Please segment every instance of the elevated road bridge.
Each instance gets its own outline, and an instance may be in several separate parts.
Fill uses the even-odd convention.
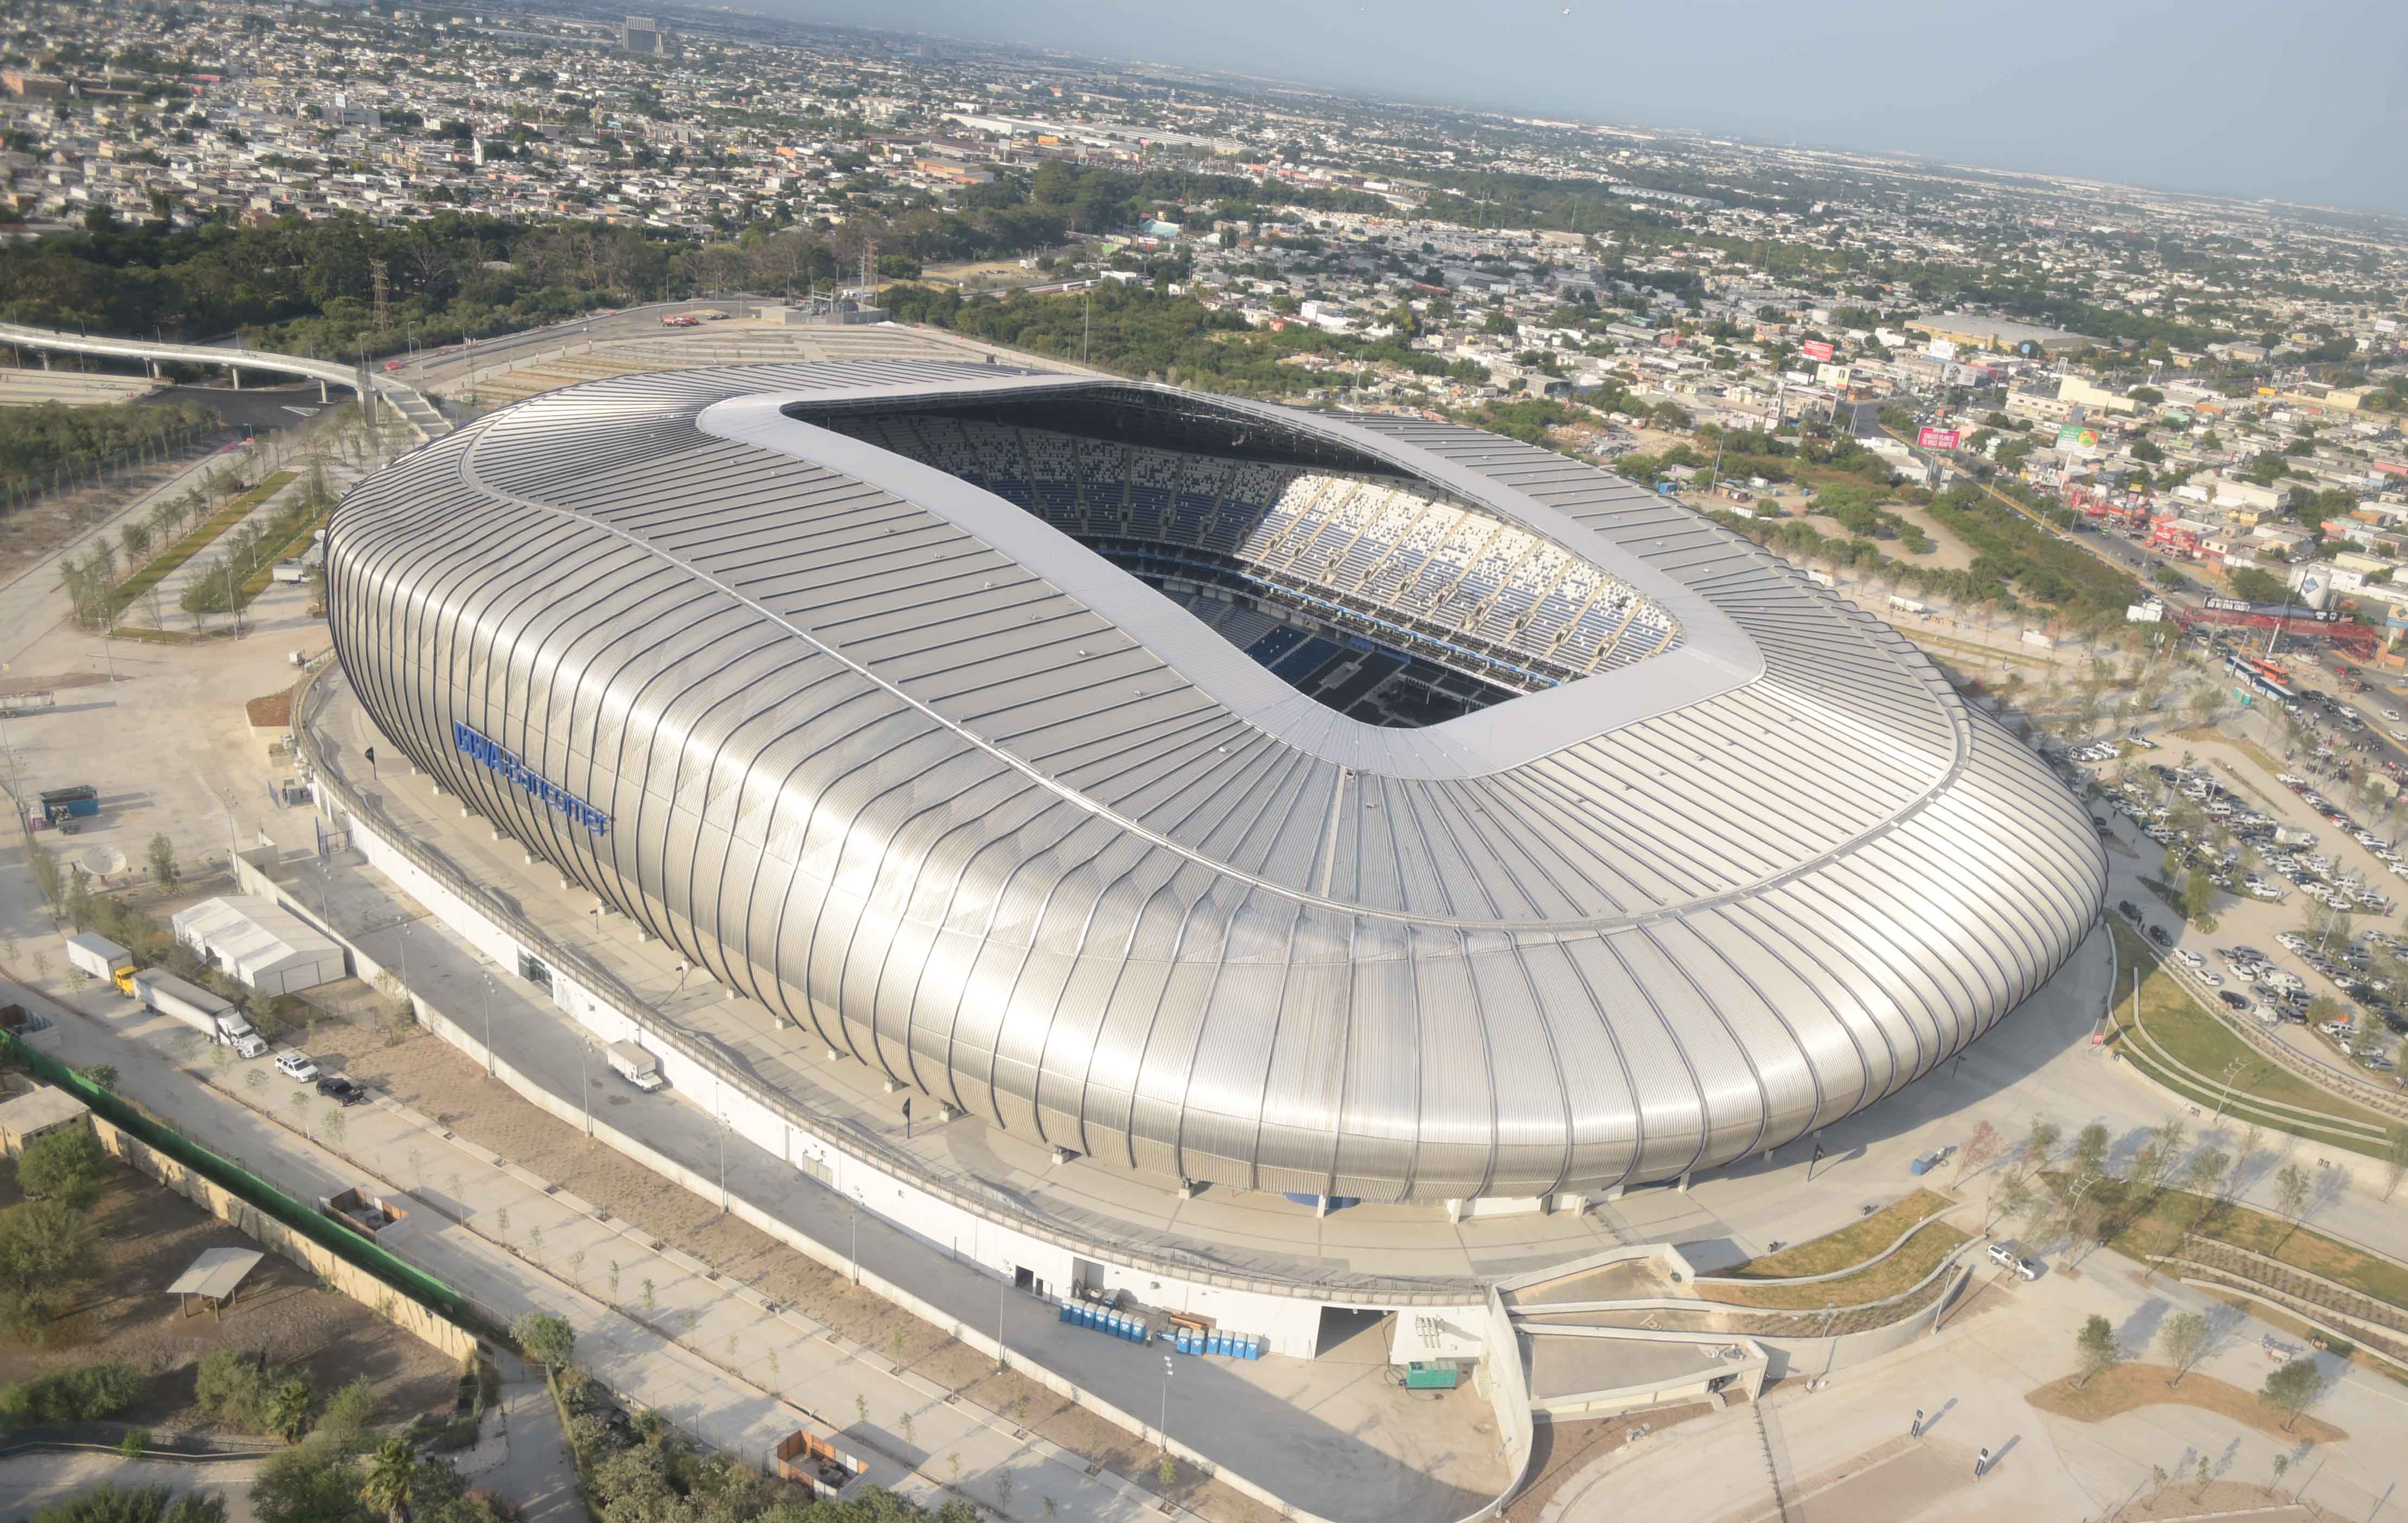
[[[0,323],[0,343],[47,357],[53,353],[73,353],[144,361],[155,375],[161,363],[220,366],[229,371],[238,390],[244,369],[318,380],[322,398],[329,386],[363,391],[390,404],[426,438],[449,433],[452,425],[416,390],[396,379],[339,362],[228,345],[165,343]]]

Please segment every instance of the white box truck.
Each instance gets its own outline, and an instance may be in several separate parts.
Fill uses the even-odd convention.
[[[664,1087],[666,1082],[653,1056],[632,1040],[609,1043],[606,1050],[606,1058],[609,1067],[628,1083],[640,1090],[651,1092]]]
[[[174,1018],[214,1041],[231,1045],[241,1057],[263,1056],[269,1049],[262,1037],[229,1001],[176,976],[155,969],[140,970],[132,977],[136,994],[145,1007]]]
[[[70,966],[115,986],[122,993],[132,993],[131,980],[135,968],[134,958],[126,948],[94,933],[86,932],[68,937],[65,942],[67,959]]]

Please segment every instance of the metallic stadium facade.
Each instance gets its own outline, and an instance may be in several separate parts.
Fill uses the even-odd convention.
[[[1390,1201],[1541,1196],[1677,1176],[1766,1150],[1891,1094],[1966,1046],[2052,975],[2100,913],[2105,860],[2080,803],[1898,633],[1692,510],[1553,452],[1419,418],[1317,414],[1128,382],[953,364],[885,361],[679,371],[593,382],[534,398],[425,447],[347,496],[327,536],[330,614],[337,654],[378,726],[460,798],[739,990],[907,1085],[1019,1134],[1163,1179]],[[1249,610],[1248,631],[1306,614],[1331,680],[1313,697],[1206,622]]]

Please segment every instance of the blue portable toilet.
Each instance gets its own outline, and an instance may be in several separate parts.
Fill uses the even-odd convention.
[[[1068,1301],[1059,1304],[1057,1321],[1068,1324],[1071,1319],[1071,1304]]]
[[[1220,1356],[1226,1353],[1226,1336],[1216,1329],[1209,1335],[1207,1353],[1215,1356]]]
[[[1250,1360],[1256,1360],[1261,1357],[1262,1342],[1259,1336],[1246,1339],[1244,1358]]]

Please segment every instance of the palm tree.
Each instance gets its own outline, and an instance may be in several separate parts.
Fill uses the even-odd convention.
[[[267,1414],[269,1429],[290,1444],[297,1444],[309,1427],[313,1392],[306,1379],[295,1377],[285,1382],[277,1388],[270,1399]]]
[[[361,1498],[370,1506],[383,1513],[390,1523],[406,1523],[418,1484],[418,1460],[407,1442],[396,1437],[382,1444],[370,1459],[361,1486]]]

